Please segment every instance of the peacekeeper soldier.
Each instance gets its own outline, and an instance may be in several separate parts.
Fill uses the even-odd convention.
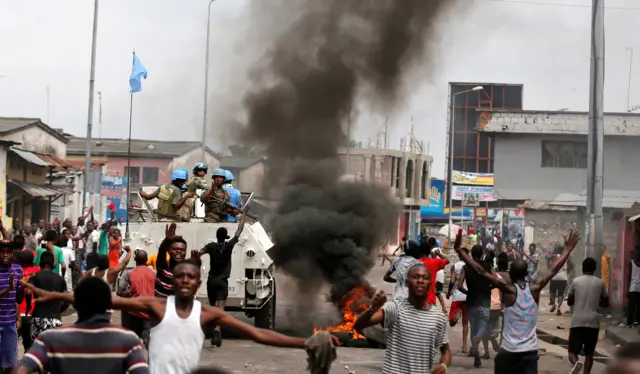
[[[236,189],[232,184],[235,178],[231,171],[225,169],[226,177],[225,183],[223,187],[227,192],[230,196],[229,201],[232,205],[236,207],[241,208],[242,204],[241,194],[240,190]],[[228,222],[237,222],[236,212],[232,211],[226,214],[225,221]]]
[[[187,184],[187,192],[197,192],[199,189],[207,191],[208,187],[205,180],[205,175],[207,174],[208,168],[204,163],[200,162],[195,165],[193,169],[193,176],[189,180]]]
[[[225,202],[229,202],[230,196],[222,187],[222,186],[226,179],[226,174],[224,169],[216,168],[213,172],[212,179],[213,179],[211,187],[201,196],[201,200],[205,206],[205,215],[204,222],[215,223],[223,222],[227,213],[231,210],[225,205]]]
[[[194,194],[188,192],[183,195],[181,188],[186,182],[188,177],[188,170],[182,168],[174,170],[172,177],[172,182],[167,184],[162,185],[156,189],[153,193],[147,193],[141,190],[139,195],[146,200],[150,200],[154,198],[158,198],[158,205],[156,211],[160,219],[161,218],[174,220],[179,218],[178,213],[188,199],[194,196]]]
[[[204,179],[205,174],[206,175],[208,168],[204,163],[200,162],[195,165],[193,169],[193,175],[189,178],[188,182],[184,186],[184,191],[188,192],[193,193],[196,197],[190,198],[185,204],[185,205],[179,213],[183,221],[189,221],[194,214],[194,208],[197,195],[197,190],[207,190],[208,188]]]

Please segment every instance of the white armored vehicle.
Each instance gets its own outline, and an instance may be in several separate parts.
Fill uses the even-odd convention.
[[[243,311],[247,316],[255,318],[255,326],[274,330],[275,324],[276,290],[275,280],[272,275],[273,262],[266,253],[273,245],[267,233],[259,222],[250,223],[246,221],[245,226],[233,251],[230,277],[228,283],[228,297],[226,305],[226,311]],[[188,242],[187,253],[189,259],[191,250],[199,250],[209,243],[216,241],[216,232],[219,227],[226,227],[230,236],[236,232],[238,224],[229,222],[219,223],[206,223],[197,218],[189,222],[177,222],[176,233],[184,238]],[[149,256],[158,252],[158,248],[165,236],[165,228],[171,222],[158,220],[149,208],[149,218],[146,222],[132,223],[129,246],[134,250],[139,248],[145,250]],[[197,297],[208,302],[206,285],[210,263],[209,255],[204,254],[201,258],[202,264],[201,272],[202,284],[198,291]],[[196,208],[196,217],[200,215],[200,209]],[[132,259],[131,267],[135,266]]]

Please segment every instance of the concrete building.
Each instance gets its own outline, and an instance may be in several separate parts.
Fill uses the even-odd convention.
[[[62,159],[66,156],[67,141],[61,130],[53,129],[37,118],[5,117],[0,117],[0,139],[6,144],[10,144],[14,146],[6,146],[7,150],[5,158],[6,162],[0,158],[0,163],[6,167],[2,173],[4,181],[0,191],[6,190],[2,201],[3,216],[23,221],[27,219],[34,220],[44,219],[46,221],[50,219],[52,202],[69,193],[71,191],[52,186],[48,177],[52,170],[68,170],[72,167]]]
[[[534,241],[539,242],[554,237],[561,241],[561,233],[573,227],[585,232],[585,216],[587,173],[587,137],[588,112],[550,111],[506,111],[489,109],[480,111],[477,120],[477,130],[492,137],[495,144],[495,193],[506,206],[521,206],[524,202],[527,209],[526,218],[528,225],[536,227]],[[640,156],[640,115],[629,113],[606,113],[604,117],[604,225],[603,240],[608,250],[615,251],[617,247],[618,217],[621,210],[630,208],[640,197],[640,164],[636,161]]]
[[[131,139],[131,193],[132,203],[137,202],[137,192],[141,187],[158,185],[170,182],[172,171],[177,168],[183,167],[190,171],[197,162],[205,162],[211,169],[219,166],[218,156],[211,150],[207,148],[206,160],[202,160],[201,143],[189,141],[164,141]],[[127,176],[128,152],[128,139],[97,139],[92,141],[92,160],[104,164],[103,173],[123,177]],[[66,152],[69,162],[85,161],[86,138],[70,137]]]
[[[450,82],[449,87],[449,96],[447,106],[447,129],[446,144],[450,144],[449,136],[453,132],[453,149],[447,147],[445,165],[446,190],[450,192],[450,170],[471,173],[494,173],[495,145],[489,135],[476,131],[476,125],[477,113],[484,110],[521,110],[523,103],[523,85],[519,84],[492,83],[482,82]],[[482,203],[480,208],[495,208],[500,207],[500,201]],[[476,91],[471,91],[471,89],[478,86],[482,86],[484,90]],[[446,201],[445,213],[448,213],[448,201]]]

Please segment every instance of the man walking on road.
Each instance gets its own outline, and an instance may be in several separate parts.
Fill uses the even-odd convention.
[[[460,260],[451,267],[450,281],[447,294],[447,298],[452,300],[449,313],[449,326],[454,327],[462,316],[463,331],[462,334],[463,338],[462,347],[462,353],[468,353],[468,345],[469,326],[468,311],[466,305],[466,294],[462,293],[458,288],[458,280],[461,276],[464,266],[465,266],[464,261]],[[462,285],[466,289],[466,282]],[[465,247],[464,251],[469,252]]]
[[[491,297],[491,283],[486,279],[476,270],[467,263],[458,282],[458,289],[462,292],[466,294],[466,305],[469,317],[471,332],[471,344],[470,355],[474,357],[474,366],[478,368],[482,363],[479,350],[479,344],[488,332],[488,327],[490,315]],[[481,245],[475,245],[471,251],[471,255],[474,261],[482,267],[484,272],[492,272],[492,261],[482,261],[484,250]],[[468,253],[465,257],[469,258]]]
[[[595,276],[597,262],[592,258],[587,258],[583,261],[582,268],[583,275],[573,280],[568,297],[568,305],[573,307],[568,349],[570,361],[574,366],[570,374],[578,374],[583,367],[583,363],[579,361],[578,357],[583,351],[585,356],[584,367],[584,374],[590,374],[593,364],[594,353],[599,337],[600,322],[599,317],[599,307],[605,308],[609,306],[609,299],[603,280]]]
[[[207,292],[210,305],[216,306],[222,310],[225,309],[229,285],[228,281],[231,271],[231,260],[233,249],[237,243],[244,227],[246,215],[243,214],[233,238],[229,238],[227,230],[224,226],[217,229],[216,236],[217,242],[208,243],[200,250],[199,255],[209,254],[210,260],[210,268],[207,283]],[[220,347],[222,344],[222,337],[220,327],[218,324],[214,330],[214,334],[211,340],[211,344]]]

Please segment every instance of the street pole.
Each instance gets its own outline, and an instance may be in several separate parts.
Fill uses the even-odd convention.
[[[592,5],[591,52],[590,75],[589,110],[588,146],[587,201],[587,226],[589,230],[587,250],[589,257],[595,258],[599,265],[603,250],[602,241],[603,217],[602,207],[603,191],[603,137],[604,125],[603,104],[604,82],[604,52],[605,48],[604,19],[604,0],[593,0]]]
[[[451,107],[450,106],[451,114],[451,120],[449,132],[449,147],[450,151],[449,156],[449,174],[448,172],[449,185],[447,190],[449,211],[448,218],[448,242],[449,248],[452,248],[451,242],[452,234],[452,212],[453,190],[453,176],[454,142],[455,111],[455,99],[457,95],[465,94],[471,92],[483,90],[483,86],[476,86],[471,89],[452,94]],[[463,218],[464,208],[461,212],[461,221]]]
[[[90,171],[91,157],[91,141],[93,118],[94,95],[95,73],[96,50],[97,42],[98,11],[99,7],[99,0],[94,0],[94,9],[93,30],[92,39],[91,62],[90,68],[89,91],[88,113],[87,126],[85,164],[85,168],[83,182],[83,206],[86,210],[89,206],[88,175]]]
[[[202,126],[202,158],[201,162],[206,162],[206,141],[207,131],[208,103],[208,93],[209,71],[209,56],[210,34],[211,10],[211,6],[215,0],[210,0],[208,6],[208,14],[206,30],[206,45],[205,68],[204,97],[203,119]]]

